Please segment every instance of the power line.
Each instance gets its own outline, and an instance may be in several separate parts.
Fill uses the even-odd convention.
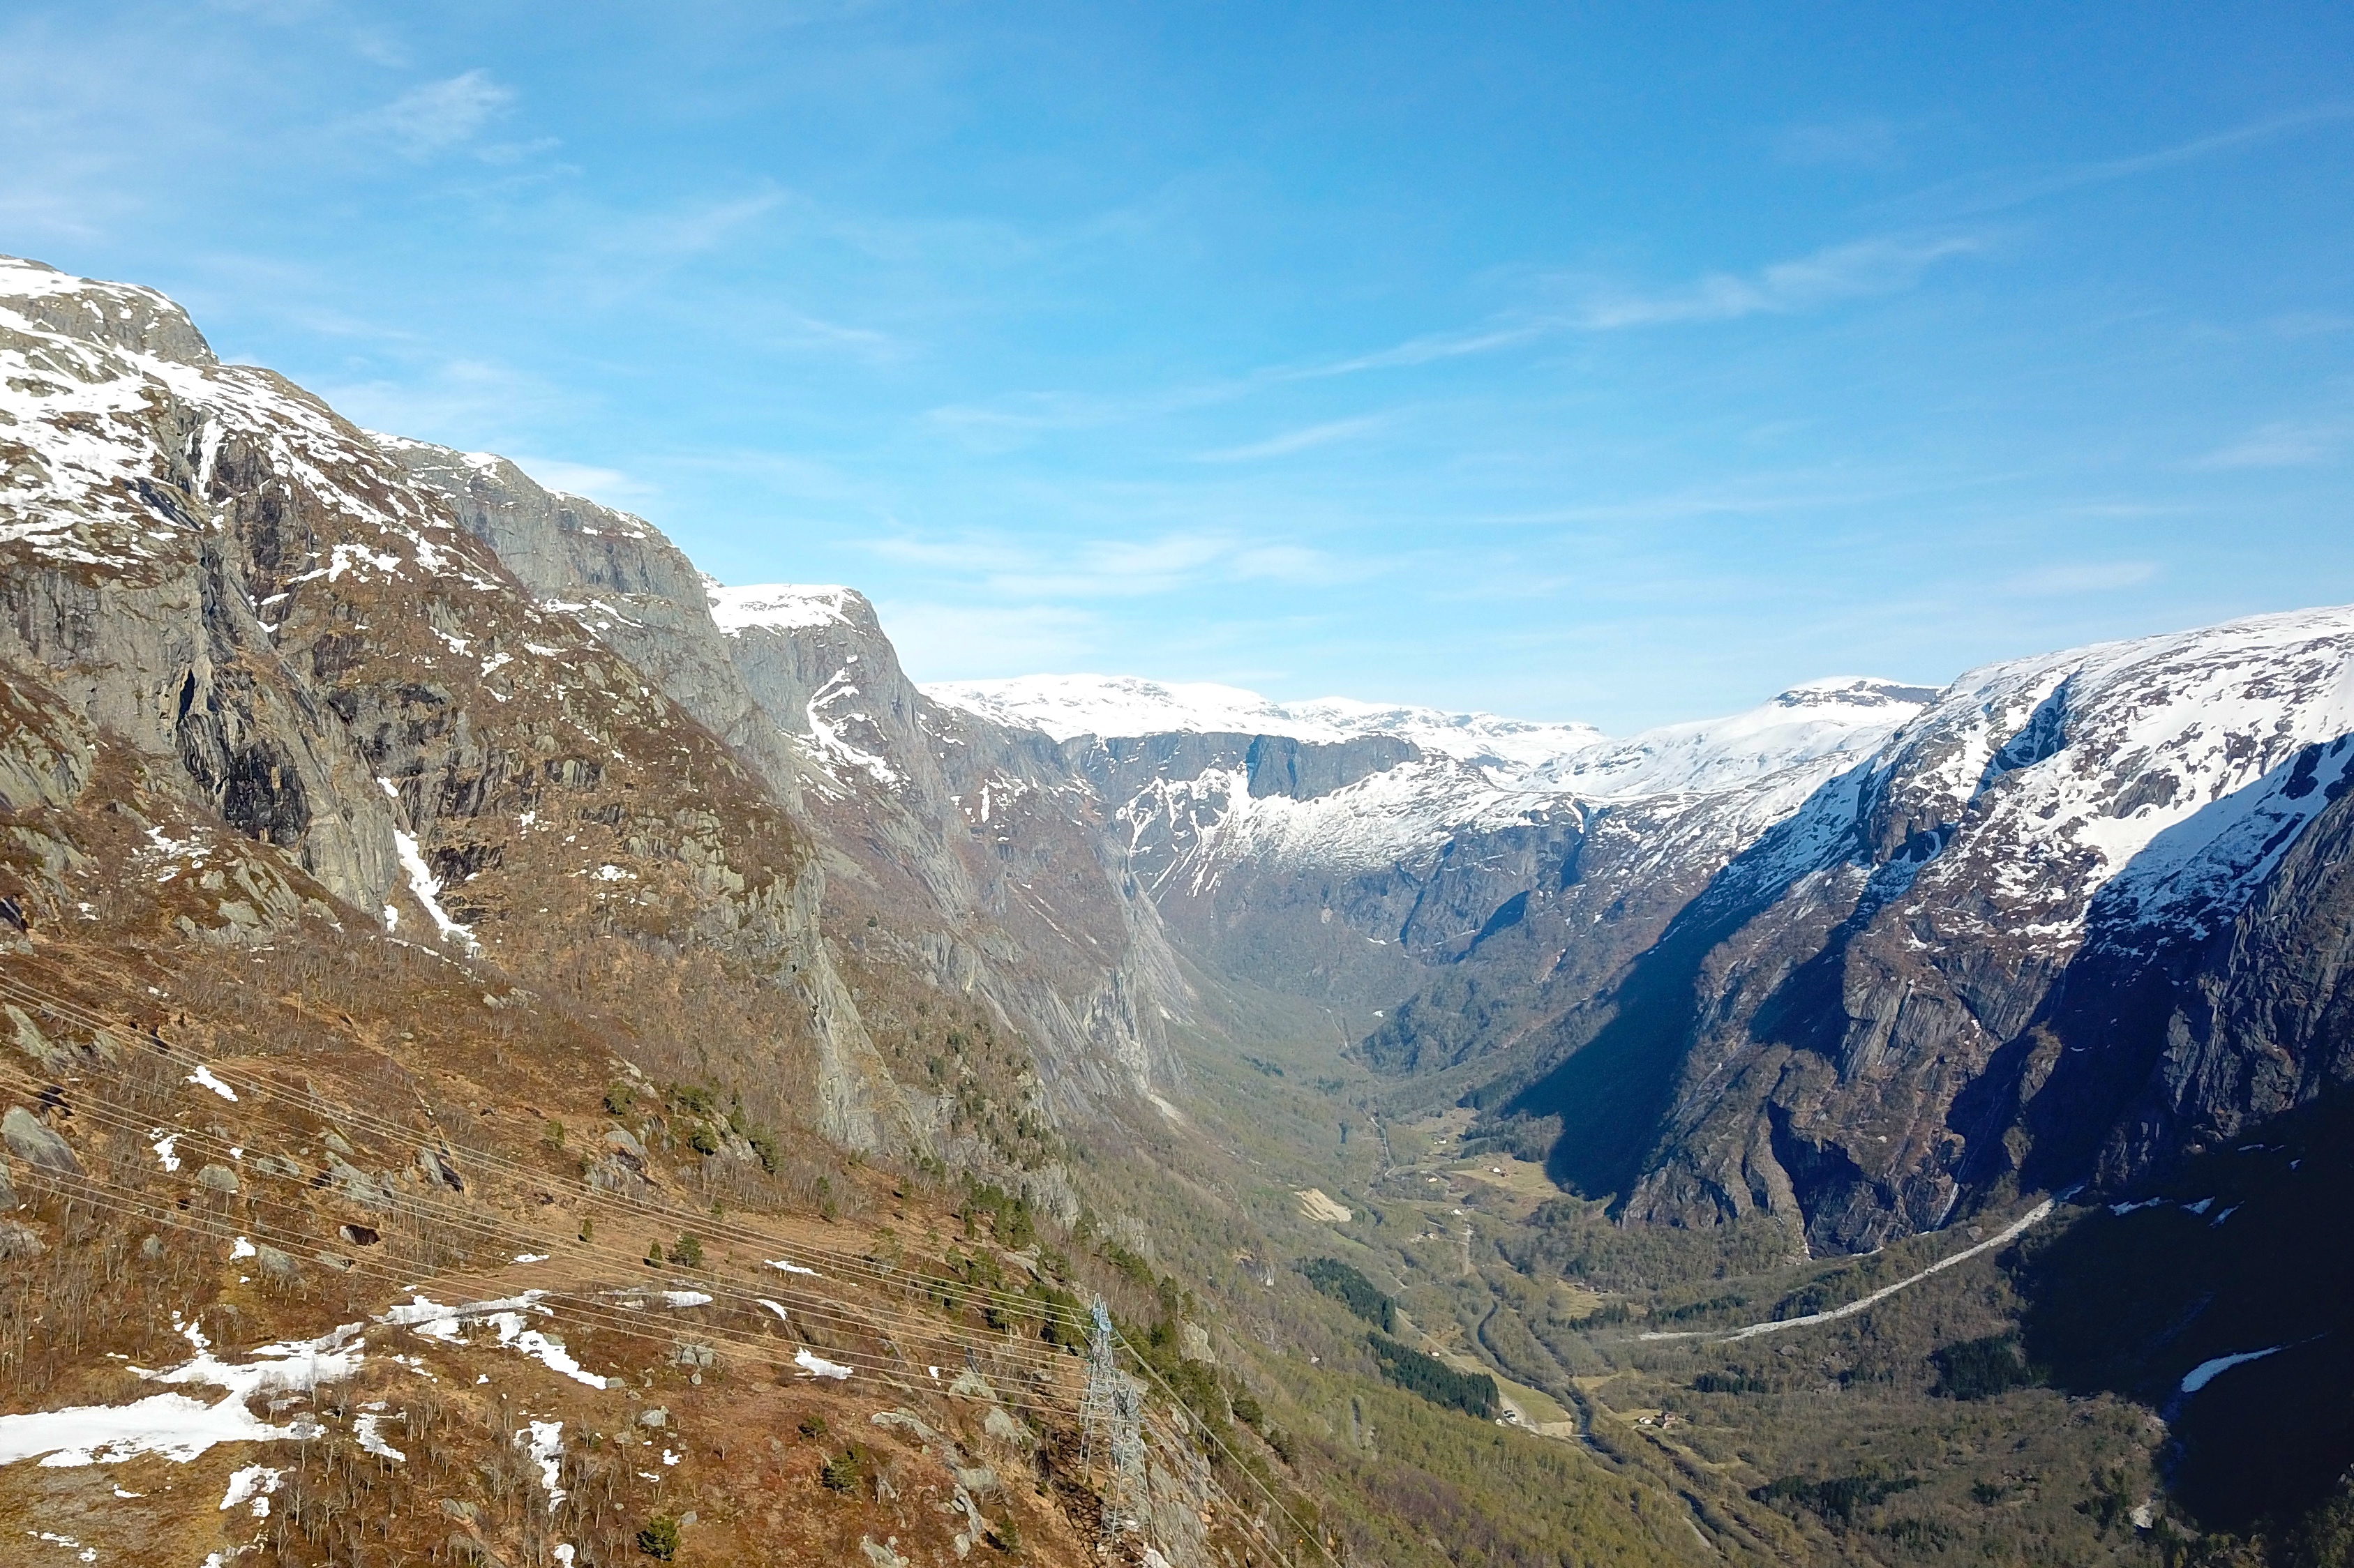
[[[451,1211],[430,1206],[406,1193],[380,1188],[389,1212],[468,1234],[485,1245],[504,1239],[506,1246],[548,1245],[523,1229],[476,1211]],[[979,1343],[988,1345],[994,1359],[1013,1361],[1034,1372],[1056,1370],[1066,1358],[1034,1352],[1012,1341],[991,1341],[953,1326],[925,1325],[909,1338],[947,1345],[960,1351]],[[789,1282],[764,1282],[762,1286],[807,1314],[835,1318],[849,1330],[888,1340],[896,1337],[864,1318],[858,1309],[820,1291]],[[148,1119],[76,1096],[75,1112],[91,1121],[145,1139],[162,1131]],[[611,1264],[623,1274],[642,1266],[642,1260],[625,1249],[581,1242],[575,1252]],[[758,1292],[728,1282],[715,1273],[695,1281],[748,1308],[763,1299]],[[260,1176],[309,1189],[309,1181],[255,1161],[242,1164],[247,1182]],[[181,1140],[231,1149],[228,1140],[203,1130],[182,1127],[172,1131],[175,1150]],[[281,1211],[315,1220],[316,1211],[302,1205],[271,1204]],[[0,1082],[14,1080],[21,1088],[27,1081],[0,1067]],[[258,1204],[268,1201],[256,1196],[248,1200]]]
[[[766,1249],[773,1239],[748,1228],[666,1205],[662,1208],[569,1178],[558,1177],[485,1150],[468,1149],[464,1157],[474,1165],[516,1179],[570,1188],[578,1200],[605,1209],[672,1221],[687,1220],[711,1230],[715,1236]],[[843,1275],[875,1285],[905,1289],[907,1285],[1027,1312],[1044,1306],[1036,1298],[976,1287],[952,1276],[879,1268],[864,1258],[819,1243],[796,1241],[789,1244]],[[255,1097],[334,1119],[402,1143],[416,1139],[418,1129],[348,1107],[334,1111],[318,1096],[296,1097],[262,1076],[207,1064],[214,1075]],[[45,993],[15,976],[0,973],[0,993],[128,1044],[146,1044],[181,1060],[194,1060],[154,1028],[143,1040],[90,1006]],[[1329,1562],[1338,1563],[1318,1534],[1307,1530],[1266,1484],[1206,1423],[1195,1423],[1200,1429],[1266,1499],[1269,1506]],[[995,1356],[1030,1362],[1034,1371],[1065,1364],[1061,1356],[1044,1357],[1006,1341],[981,1341]],[[1155,1368],[1114,1330],[1110,1330],[1175,1408],[1182,1408],[1182,1400]],[[635,1332],[636,1323],[594,1308],[573,1308],[575,1315]],[[938,1339],[969,1350],[977,1335],[960,1341],[953,1329],[937,1331]],[[749,1293],[715,1279],[715,1287],[742,1299],[758,1299]],[[775,1287],[779,1294],[815,1295],[805,1287],[782,1283]],[[893,1370],[869,1361],[865,1369],[887,1377]],[[820,1297],[819,1300],[837,1313],[845,1311],[840,1303]],[[1047,1407],[1023,1402],[1007,1401],[1045,1414]],[[756,1352],[753,1357],[774,1365],[792,1364]],[[1213,1491],[1225,1497],[1214,1476],[1204,1478]],[[126,1118],[118,1124],[129,1128],[147,1118]],[[479,1233],[482,1222],[470,1216],[464,1223]],[[437,1211],[432,1217],[448,1224],[451,1217]],[[211,1135],[186,1128],[183,1133],[209,1139]],[[439,1126],[429,1108],[421,1107],[429,1121]],[[610,1255],[612,1248],[591,1249]]]
[[[204,1221],[90,1177],[43,1170],[37,1177],[68,1195],[159,1224],[198,1234],[216,1243],[222,1239]],[[567,1303],[565,1316],[584,1324],[641,1337],[647,1333],[647,1319],[605,1306],[576,1291],[545,1289],[520,1293],[536,1299]],[[693,1325],[695,1339],[727,1347],[748,1361],[810,1375],[810,1370],[796,1359],[783,1357],[765,1342],[727,1330]],[[912,1391],[917,1386],[901,1380],[913,1375],[915,1363],[895,1365],[858,1352],[829,1348],[824,1359]],[[450,1276],[435,1276],[421,1281],[383,1265],[355,1258],[344,1272],[377,1279],[415,1296]],[[269,1245],[298,1249],[307,1245],[305,1239],[267,1224],[233,1226],[239,1234]],[[1058,1407],[998,1391],[991,1386],[999,1402],[1053,1419],[1068,1414]],[[454,1312],[483,1305],[478,1302],[450,1303]]]
[[[516,1180],[569,1189],[577,1199],[606,1209],[660,1216],[667,1222],[686,1221],[705,1234],[762,1247],[779,1239],[674,1204],[657,1206],[630,1195],[610,1192],[579,1179],[556,1175],[483,1150],[467,1149],[462,1156],[481,1169],[497,1171]],[[879,1284],[901,1285],[908,1281],[961,1298],[1023,1311],[1038,1308],[1034,1296],[976,1286],[956,1277],[879,1267],[868,1260],[813,1240],[796,1239],[790,1244],[842,1272]],[[357,1109],[326,1107],[315,1096],[293,1096],[265,1077],[216,1063],[205,1065],[234,1088],[310,1113],[328,1115],[345,1125],[401,1143],[418,1139],[418,1129]],[[8,995],[92,1030],[105,1032],[123,1041],[183,1052],[153,1030],[144,1037],[125,1034],[121,1027],[92,1010],[42,994],[12,977],[0,974],[0,995]],[[443,1139],[443,1152],[454,1154]]]

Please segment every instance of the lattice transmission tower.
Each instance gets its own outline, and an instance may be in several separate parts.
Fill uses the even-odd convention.
[[[1141,1435],[1142,1387],[1119,1366],[1116,1351],[1117,1340],[1106,1305],[1098,1297],[1094,1303],[1089,1372],[1081,1406],[1083,1462],[1091,1476],[1100,1465],[1108,1471],[1103,1492],[1102,1531],[1106,1541],[1141,1529],[1141,1513],[1147,1499],[1144,1442]]]

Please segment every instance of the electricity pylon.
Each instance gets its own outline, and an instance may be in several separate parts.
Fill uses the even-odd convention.
[[[1141,1386],[1118,1365],[1116,1338],[1106,1305],[1099,1298],[1094,1302],[1089,1372],[1081,1406],[1083,1463],[1092,1476],[1099,1463],[1108,1470],[1103,1492],[1102,1533],[1106,1542],[1141,1529],[1140,1514],[1147,1499],[1144,1443],[1141,1436],[1142,1393]]]

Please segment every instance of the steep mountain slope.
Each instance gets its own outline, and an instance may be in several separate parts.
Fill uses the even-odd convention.
[[[1088,1560],[1101,1535],[1104,1481],[1076,1463],[1076,1287],[1104,1291],[1132,1325],[1151,1322],[1156,1289],[1087,1255],[1041,1264],[1033,1210],[945,1163],[1006,1147],[972,1132],[1032,1069],[992,1001],[944,990],[822,929],[827,832],[793,815],[786,768],[827,780],[766,718],[681,557],[626,518],[542,492],[510,468],[367,436],[270,372],[222,364],[161,295],[0,261],[0,1521],[40,1548],[126,1562],[622,1562],[682,1536],[700,1561],[950,1559],[984,1542],[1050,1563]],[[1126,1542],[1191,1565],[1271,1534],[1222,1499],[1189,1417],[1155,1403]],[[892,1041],[934,1053],[928,1081],[896,1082],[859,1011],[866,1001],[927,1035]],[[1011,1500],[993,1464],[1037,1483]],[[1276,1481],[1228,1472],[1279,1509]]]
[[[1092,1113],[1104,1100],[1176,1075],[1157,1027],[1182,990],[1148,911],[1132,907],[1097,855],[1086,802],[1036,736],[969,720],[917,694],[863,598],[843,588],[716,588],[646,520],[543,489],[506,460],[379,435],[373,440],[419,484],[440,496],[550,611],[575,615],[600,640],[659,682],[665,694],[729,743],[744,764],[814,830],[819,859],[830,874],[831,922],[864,968],[882,965],[990,998],[1038,1048],[1038,1064],[1063,1113]],[[812,990],[831,1032],[869,1043],[873,1033],[849,987]],[[912,1097],[932,1139],[957,1137],[941,1096]]]
[[[1761,1211],[1785,1217],[1819,1245],[1856,1247],[1942,1223],[1967,1191],[1981,1191],[2027,1161],[2032,1180],[2125,1179],[2179,1150],[2201,1118],[2230,1118],[2228,1105],[2192,1086],[2232,1076],[2211,1063],[2201,1080],[2152,1015],[2126,1017],[2126,1006],[2246,911],[2332,800],[2354,648],[2354,614],[2317,610],[2016,662],[1967,674],[1867,761],[1839,775],[1718,874],[1606,998],[1557,1026],[1558,1065],[1510,1098],[1511,1113],[1566,1118],[1555,1168],[1585,1190],[1620,1192],[1629,1216],[1690,1224]],[[2211,986],[2266,960],[2270,943],[2209,954]],[[2170,1087],[2151,1078],[2158,1054],[2175,1062]]]
[[[894,1108],[871,1053],[854,1033],[806,1026],[808,1001],[831,987],[806,841],[732,754],[563,611],[536,603],[448,512],[325,407],[267,371],[218,364],[178,309],[146,291],[82,283],[26,262],[0,270],[0,350],[9,368],[8,489],[0,494],[1,652],[16,673],[16,696],[85,728],[98,765],[117,755],[172,820],[154,828],[154,878],[168,880],[216,839],[209,821],[280,849],[345,912],[493,959],[535,983],[575,984],[586,932],[609,970],[742,965],[779,985],[778,1013],[822,1055],[826,1126],[871,1143]],[[266,938],[299,900],[227,900],[196,926]],[[20,895],[50,919],[72,906],[55,880],[38,877]]]
[[[867,600],[849,589],[773,587],[711,590],[731,654],[765,708],[808,760],[805,805],[842,859],[839,885],[860,916],[875,916],[879,948],[946,988],[990,996],[1042,1047],[1041,1065],[1065,1113],[1092,1114],[1110,1100],[1181,1078],[1161,1026],[1187,1010],[1187,989],[1151,909],[1104,847],[1100,806],[1041,736],[994,725],[930,701],[907,680]]]

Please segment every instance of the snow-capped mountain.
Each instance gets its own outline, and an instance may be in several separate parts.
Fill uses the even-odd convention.
[[[222,365],[162,295],[0,262],[8,657],[38,714],[0,754],[8,800],[80,799],[98,736],[186,776],[171,844],[217,832],[291,856],[279,891],[236,903],[249,914],[334,899],[403,933],[472,926],[526,963],[529,924],[487,925],[504,907],[620,909],[600,888],[624,881],[651,942],[708,940],[783,971],[813,1012],[833,1122],[869,1139],[897,1095],[818,938],[819,905],[929,982],[984,998],[1037,1039],[1071,1106],[1179,1076],[1170,1026],[1207,1016],[1195,990],[1243,981],[1348,1018],[1364,1060],[1490,1107],[1489,1131],[1525,1140],[1551,1126],[1556,1175],[1641,1217],[1684,1224],[1766,1213],[1816,1245],[1850,1248],[1941,1223],[1972,1194],[2011,1178],[2123,1180],[2202,1139],[2352,1080],[2336,963],[2354,884],[2354,609],[2317,609],[1989,664],[1937,691],[1866,677],[1809,682],[1744,713],[1611,739],[1587,726],[1090,675],[913,687],[865,599],[846,587],[713,585],[648,522],[543,489],[506,460],[360,431],[268,371]],[[538,830],[545,789],[633,831],[590,853]]]
[[[1754,708],[1731,716],[1656,727],[1619,741],[1598,741],[1537,766],[1528,782],[1599,799],[1630,799],[1660,793],[1711,792],[1746,784],[1792,767],[1832,757],[1867,755],[1936,695],[1935,689],[1864,677],[1835,677],[1797,686]]]
[[[1079,674],[1030,676],[999,681],[927,683],[922,689],[933,699],[1008,726],[1035,728],[1061,742],[1085,736],[1114,740],[1167,734],[1275,735],[1328,746],[1378,734],[1406,741],[1424,752],[1469,764],[1498,787],[1570,793],[1602,800],[1731,789],[1829,756],[1866,753],[1921,710],[1935,690],[1871,678],[1841,677],[1805,683],[1739,715],[1656,727],[1617,740],[1589,724],[1536,722],[1337,697],[1281,704],[1244,689],[1213,683],[1163,683],[1134,677]]]
[[[2333,885],[2338,858],[2313,858],[2354,790],[2354,608],[2281,614],[2000,663],[1965,675],[1877,750],[1834,776],[1717,874],[1620,978],[1484,1044],[1526,1050],[1515,1112],[1564,1118],[1563,1174],[1621,1196],[1635,1214],[1682,1223],[1761,1212],[1802,1216],[1815,1242],[1848,1247],[1939,1224],[1967,1191],[2026,1166],[2041,1179],[2128,1178],[2170,1150],[2298,1104],[2343,1066],[2318,1022],[2338,980],[2311,966],[2311,894],[2277,906],[2283,885]],[[2213,1031],[2214,997],[2253,985],[2275,997],[2273,1053],[2261,1071]]]
[[[1031,676],[995,681],[928,683],[921,689],[936,700],[1011,726],[1035,728],[1061,742],[1087,735],[1110,740],[1182,733],[1273,736],[1331,745],[1375,734],[1395,736],[1434,754],[1453,758],[1486,770],[1499,782],[1521,781],[1543,767],[1604,738],[1589,725],[1541,723],[1332,697],[1286,705],[1240,688],[1208,683],[1160,683],[1134,677],[1076,674]]]
[[[2310,819],[2344,789],[2322,748],[2354,732],[2354,608],[2340,607],[2257,618],[1990,666],[1959,679],[1874,767],[1870,789],[1882,821],[1900,815],[1913,832],[1928,818],[1956,823],[1954,842],[1927,877],[1982,878],[2004,894],[2009,919],[2031,911],[2036,918],[2011,932],[2046,945],[2072,940],[2097,906],[2110,937],[2152,923],[2187,938],[2202,936],[2236,912]]]

